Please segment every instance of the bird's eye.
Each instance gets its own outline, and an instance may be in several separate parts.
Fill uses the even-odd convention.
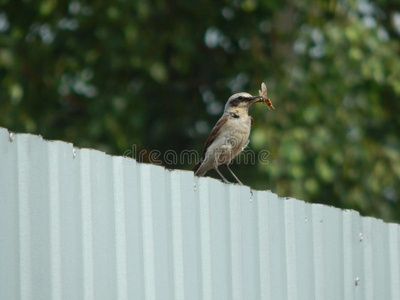
[[[239,100],[243,100],[245,98],[243,96],[239,96],[238,98]]]

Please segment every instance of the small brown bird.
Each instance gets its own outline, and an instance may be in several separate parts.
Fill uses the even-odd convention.
[[[253,96],[244,92],[233,94],[228,100],[222,116],[212,130],[205,144],[200,162],[193,168],[196,176],[202,176],[211,169],[215,169],[225,183],[229,183],[218,168],[221,165],[225,165],[237,182],[242,186],[242,183],[229,167],[230,162],[248,145],[251,127],[253,123],[253,118],[248,115],[248,110],[251,105],[257,102],[263,102],[264,98],[260,91],[260,96]]]

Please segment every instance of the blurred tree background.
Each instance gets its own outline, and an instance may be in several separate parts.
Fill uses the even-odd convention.
[[[364,215],[376,216],[388,221],[400,222],[400,2],[389,0],[336,0],[315,1],[298,0],[188,1],[184,0],[88,1],[26,0],[22,1],[0,0],[0,125],[14,131],[42,134],[45,138],[70,141],[79,147],[95,147],[112,154],[122,155],[135,144],[139,150],[181,150],[195,149],[200,152],[209,132],[221,114],[225,101],[233,92],[244,91],[257,94],[261,82],[265,81],[276,109],[270,112],[262,105],[252,106],[251,113],[255,119],[250,146],[257,154],[263,149],[270,151],[269,164],[258,163],[233,167],[244,183],[256,189],[269,189],[281,195],[358,210]],[[179,164],[167,167],[189,169],[193,165]]]

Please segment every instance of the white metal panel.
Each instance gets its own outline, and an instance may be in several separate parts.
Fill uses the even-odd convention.
[[[400,241],[399,237],[400,229],[397,224],[389,224],[389,238],[388,236],[389,242],[389,249],[390,257],[389,255],[390,267],[390,272],[389,276],[391,283],[391,295],[392,299],[400,299],[400,254]]]
[[[113,161],[113,191],[115,232],[115,254],[116,264],[115,269],[116,275],[116,293],[117,299],[126,300],[128,299],[128,281],[127,258],[127,244],[126,223],[126,219],[125,210],[126,212],[124,181],[125,181],[124,166],[124,159],[121,157],[116,157]]]
[[[83,253],[82,249],[83,245],[82,230],[82,205],[81,192],[80,157],[74,157],[73,153],[73,148],[71,144],[61,143],[54,151],[58,153],[59,163],[59,172],[56,178],[59,182],[59,204],[60,208],[59,223],[61,235],[60,237],[61,273],[61,295],[62,299],[83,299],[84,288],[83,269]]]
[[[286,259],[285,230],[284,207],[284,199],[280,199],[275,195],[270,194],[266,197],[268,208],[268,217],[267,215],[269,230],[269,234],[270,240],[267,242],[270,249],[270,270],[264,270],[270,273],[271,282],[270,287],[270,299],[288,299],[286,265],[287,264]]]
[[[17,201],[18,197],[18,162],[16,142],[10,142],[10,137],[7,130],[0,128],[0,219],[0,299],[20,299],[21,291],[19,269],[20,271],[19,248],[19,236],[18,232],[19,228],[19,206]]]
[[[242,217],[242,221],[240,225],[241,229],[242,243],[242,272],[243,284],[243,299],[260,299],[260,293],[259,272],[258,233],[257,210],[256,196],[252,195],[249,187],[239,187],[241,198],[241,205],[240,209]],[[230,199],[228,197],[227,202],[229,203]]]
[[[172,246],[173,276],[174,274],[173,286],[174,298],[178,300],[185,299],[185,293],[184,284],[185,280],[184,271],[184,257],[183,236],[182,203],[183,195],[180,177],[182,173],[178,172],[172,172],[170,175],[170,179],[168,183],[171,187],[170,200],[171,208]]]
[[[127,279],[126,279],[128,287],[127,293],[128,299],[145,299],[145,284],[143,244],[142,208],[141,199],[140,176],[139,169],[136,162],[130,159],[124,159],[124,181],[123,185],[124,189],[125,216],[126,222],[126,257]]]
[[[272,299],[271,294],[271,286],[272,282],[271,273],[271,257],[269,241],[271,240],[270,228],[268,220],[269,210],[267,201],[269,196],[274,196],[274,194],[267,192],[257,192],[256,195],[257,206],[258,230],[259,235],[258,240],[259,266],[259,277],[258,281],[260,286],[260,299],[264,300],[268,299]]]
[[[174,277],[179,279],[175,281],[175,300],[182,295],[182,288],[184,293],[183,299],[201,299],[201,293],[200,280],[201,276],[200,269],[199,225],[198,204],[196,193],[197,189],[194,185],[194,181],[193,172],[183,171],[175,171],[171,173],[171,188],[179,188],[180,198],[174,200],[174,203],[180,203],[173,206],[172,221],[174,225],[173,231],[174,253]],[[175,193],[170,196],[175,198]],[[180,220],[175,219],[180,215]],[[183,278],[178,277],[183,276]]]
[[[400,299],[400,229],[398,224],[387,224],[377,219],[360,217],[359,213],[288,198],[280,198],[271,192],[251,190],[247,187],[224,184],[216,179],[194,177],[191,171],[170,171],[158,166],[138,163],[132,159],[112,156],[92,149],[74,149],[71,144],[58,141],[45,141],[39,136],[15,133],[11,139],[7,129],[0,128],[0,299],[260,299],[322,299]]]

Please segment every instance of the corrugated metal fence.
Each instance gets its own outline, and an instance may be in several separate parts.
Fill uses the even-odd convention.
[[[385,223],[374,218],[360,217],[359,213],[292,199],[283,199],[270,192],[252,191],[247,187],[223,184],[215,179],[194,177],[191,171],[170,171],[158,166],[138,163],[131,159],[106,155],[96,150],[74,149],[72,144],[58,141],[45,141],[39,136],[24,134],[10,135],[6,129],[0,128],[0,299],[217,299],[322,299],[400,299],[400,252],[399,225]]]

